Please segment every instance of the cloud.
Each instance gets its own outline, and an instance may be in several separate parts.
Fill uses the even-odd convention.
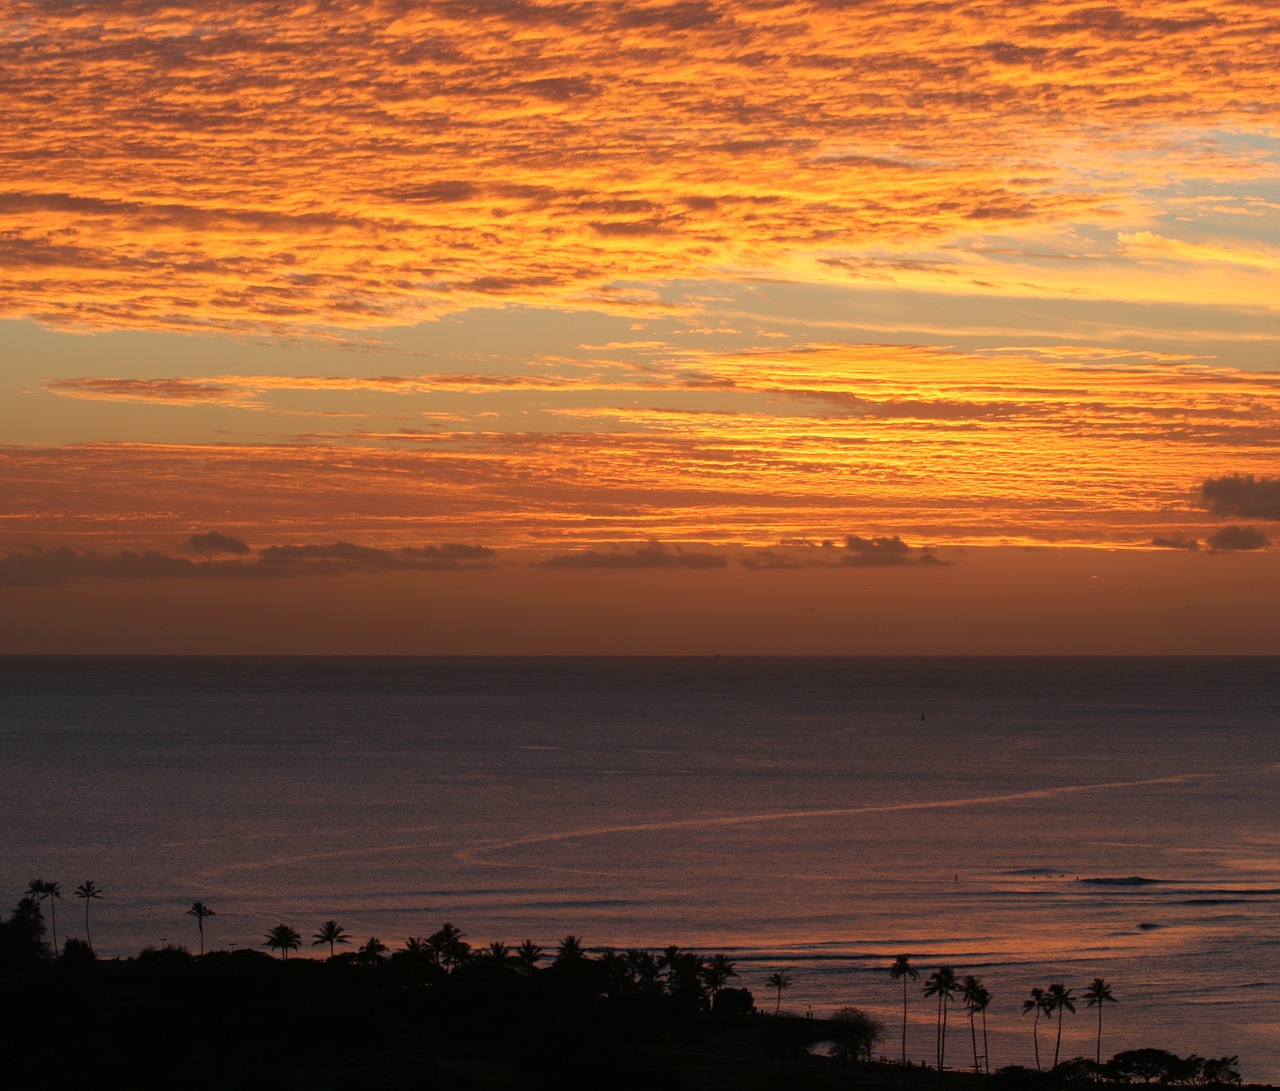
[[[324,4],[302,20],[287,5],[235,4],[94,5],[8,0],[0,59],[8,79],[0,110],[6,141],[0,314],[69,327],[252,331],[395,326],[493,300],[620,309],[629,299],[607,289],[625,283],[761,274],[827,280],[844,275],[908,277],[919,249],[974,240],[974,234],[1106,224],[1138,272],[1151,262],[1177,265],[1161,291],[1195,280],[1195,269],[1234,267],[1260,301],[1280,258],[1268,248],[1176,240],[1151,213],[1169,179],[1237,182],[1272,169],[1257,147],[1234,146],[1221,134],[1270,135],[1277,120],[1271,61],[1280,33],[1267,5],[1236,0],[1084,8],[1070,0],[998,5],[868,0],[855,6],[792,0],[737,4],[704,2]],[[1071,281],[1072,290],[1093,290],[1087,273]]]
[[[790,548],[758,550],[746,554],[740,559],[743,566],[752,570],[854,567],[904,567],[909,565],[950,566],[929,548],[916,553],[900,536],[866,538],[856,535],[848,535],[843,550],[836,549],[831,541],[823,541],[820,546],[805,540],[783,543]]]
[[[213,530],[205,533],[193,534],[188,538],[187,545],[194,551],[208,557],[223,554],[246,556],[251,552],[247,544],[240,539]]]
[[[1218,515],[1255,519],[1280,520],[1280,478],[1258,478],[1251,475],[1230,475],[1204,480],[1201,489],[1201,501],[1206,508]]]
[[[1157,536],[1151,540],[1150,544],[1155,547],[1193,551],[1200,549],[1200,542],[1196,539],[1187,537],[1181,534],[1175,534],[1171,536]]]
[[[382,549],[340,542],[322,546],[271,545],[252,558],[198,562],[153,551],[108,553],[57,548],[46,551],[36,548],[0,557],[0,586],[51,586],[72,579],[129,580],[191,578],[200,579],[252,579],[359,572],[410,571],[450,571],[490,567],[495,553],[486,547],[453,543],[435,546]],[[250,550],[238,539],[210,532],[191,536],[187,545],[210,558],[214,553],[247,554]]]
[[[392,571],[450,571],[466,568],[487,568],[495,553],[486,547],[451,544],[436,546],[384,549],[343,542],[337,542],[325,545],[277,545],[260,550],[260,563],[264,569],[314,574],[359,571],[369,572]]]
[[[727,556],[720,554],[688,552],[678,548],[671,549],[654,540],[646,545],[632,550],[617,549],[609,551],[586,550],[574,553],[556,555],[540,563],[543,567],[557,569],[700,569],[725,568],[728,563]]]
[[[1236,525],[1230,525],[1209,536],[1206,541],[1210,548],[1216,551],[1245,551],[1262,550],[1269,547],[1270,541],[1266,536],[1252,527],[1243,527]]]
[[[56,548],[47,552],[36,549],[0,558],[0,585],[19,586],[44,586],[56,584],[68,579],[144,579],[185,577],[200,574],[204,567],[184,558],[168,556],[153,551],[104,554],[90,551],[79,553],[67,548]]]

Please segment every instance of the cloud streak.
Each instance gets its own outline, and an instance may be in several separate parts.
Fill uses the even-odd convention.
[[[495,553],[486,547],[452,543],[436,546],[383,549],[340,542],[324,546],[270,545],[253,556],[241,540],[215,532],[192,535],[186,544],[207,559],[199,561],[151,550],[108,553],[94,550],[78,551],[64,547],[46,550],[34,548],[0,557],[0,586],[52,586],[70,580],[254,579],[396,571],[453,571],[491,567]],[[236,560],[216,560],[214,556],[232,554]]]
[[[227,5],[8,1],[0,14],[0,118],[6,130],[0,313],[68,327],[254,331],[392,325],[491,301],[627,309],[659,306],[612,290],[618,283],[779,273],[807,279],[937,277],[1018,292],[1018,278],[966,249],[989,234],[1053,233],[1084,222],[1112,230],[1114,257],[1128,256],[1145,292],[1173,292],[1188,268],[1235,268],[1225,292],[1262,294],[1280,259],[1273,249],[1177,239],[1152,224],[1170,177],[1233,181],[1275,173],[1262,152],[1221,139],[1221,133],[1267,134],[1277,121],[1271,55],[1280,38],[1271,10],[1248,0],[1155,0],[1138,8],[1090,8],[1065,0],[1023,4],[807,3],[516,3],[326,6],[305,19],[264,0]],[[948,268],[919,252],[954,243],[962,266]],[[1069,290],[1090,291],[1091,277],[1070,275]]]
[[[397,378],[300,380],[308,397],[341,406],[352,388],[394,391],[400,424],[297,435],[287,443],[96,444],[57,448],[0,448],[0,472],[7,485],[0,527],[16,543],[111,531],[130,542],[186,538],[191,526],[235,525],[251,540],[289,540],[314,547],[344,541],[406,542],[422,534],[543,549],[551,542],[596,549],[607,541],[723,541],[764,550],[787,538],[842,540],[852,524],[867,541],[900,537],[939,545],[1013,543],[1150,546],[1154,539],[1207,538],[1227,519],[1266,519],[1280,435],[1280,376],[1184,363],[1082,354],[967,353],[924,347],[815,344],[791,350],[663,355],[641,369],[582,367],[575,385],[544,390],[536,427],[520,412],[497,418],[487,383],[467,375],[455,401]],[[283,397],[298,380],[200,380],[261,399]]]

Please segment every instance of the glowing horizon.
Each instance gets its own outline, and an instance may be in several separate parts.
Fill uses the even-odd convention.
[[[667,3],[477,2],[201,6],[145,0],[57,5],[0,0],[6,154],[0,166],[4,439],[0,452],[0,582],[38,614],[41,588],[161,575],[184,594],[211,572],[247,578],[287,554],[307,570],[404,570],[405,550],[488,550],[496,566],[597,565],[622,583],[677,556],[714,556],[746,570],[877,568],[847,542],[890,542],[962,571],[965,550],[1118,550],[1181,557],[1170,593],[1210,598],[1209,556],[1245,552],[1270,567],[1280,510],[1276,276],[1280,269],[1280,111],[1273,94],[1280,21],[1257,0],[1156,0],[1135,11],[1068,0]],[[212,532],[250,552],[205,558],[189,542]],[[1051,585],[1076,562],[1043,557],[1038,578]],[[1280,651],[1280,627],[1251,633],[1257,650]],[[902,589],[902,609],[928,614],[926,591]]]

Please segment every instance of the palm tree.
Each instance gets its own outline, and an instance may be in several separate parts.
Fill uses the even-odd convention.
[[[428,937],[428,941],[440,965],[448,971],[466,962],[470,954],[470,945],[462,939],[465,933],[446,921],[439,930]]]
[[[667,983],[669,990],[673,985],[674,979],[678,971],[679,962],[682,951],[678,945],[669,945],[663,949],[663,953],[657,957],[657,964],[660,970],[665,970],[667,975]]]
[[[938,996],[938,1006],[937,1063],[939,1071],[944,1070],[947,1012],[947,1005],[954,997],[959,985],[956,973],[951,966],[943,966],[930,975],[923,990],[924,996]]]
[[[206,918],[216,915],[214,911],[203,903],[198,901],[192,904],[191,908],[186,911],[186,915],[193,916],[197,921],[199,931],[200,943],[200,955],[204,954],[203,922]]]
[[[1058,1016],[1057,1038],[1055,1047],[1054,1068],[1058,1066],[1064,1010],[1075,1014],[1076,1008],[1071,994],[1072,990],[1064,987],[1063,983],[1056,983],[1049,986],[1048,997],[1050,1004],[1048,1011],[1056,1011]]]
[[[560,964],[581,961],[585,956],[585,952],[579,937],[572,935],[567,935],[561,941],[557,948],[557,952],[554,960],[555,964]]]
[[[919,973],[912,966],[907,955],[899,955],[890,969],[890,981],[903,981],[903,1011],[902,1034],[902,1064],[906,1065],[907,1009],[907,982],[918,979]]]
[[[87,880],[75,889],[74,895],[84,901],[85,907],[85,916],[86,938],[88,945],[92,951],[92,945],[89,921],[89,909],[91,900],[102,898],[103,893],[92,880]]]
[[[45,883],[45,893],[49,900],[51,915],[51,930],[55,957],[59,957],[59,948],[56,929],[56,906],[55,901],[62,899],[60,883],[54,881]]]
[[[388,952],[388,947],[375,937],[371,937],[367,943],[361,947],[357,955],[358,961],[363,965],[376,965],[382,960],[382,956]]]
[[[290,926],[281,923],[271,929],[267,934],[263,945],[280,951],[282,960],[287,960],[288,952],[299,948],[301,938],[298,932]]]
[[[511,958],[511,954],[507,944],[500,941],[495,941],[490,943],[488,948],[482,953],[487,957],[501,964],[507,964]]]
[[[1102,1029],[1102,1015],[1104,1003],[1119,1003],[1111,993],[1109,984],[1100,978],[1095,978],[1083,994],[1089,1006],[1095,1006],[1097,1010],[1097,1033],[1095,1057],[1095,1063],[1100,1065],[1100,1045]]]
[[[349,945],[350,941],[349,935],[342,926],[333,920],[328,920],[321,925],[319,929],[313,936],[312,946],[328,943],[330,950],[330,958],[334,957],[334,950],[335,944]]]
[[[516,948],[515,956],[518,969],[525,974],[531,974],[536,968],[537,963],[543,955],[543,949],[529,938]]]
[[[981,1013],[983,1017],[983,1061],[987,1060],[986,1050],[987,1044],[985,1021],[985,1012],[992,998],[981,979],[973,975],[966,975],[960,985],[960,995],[966,1006],[971,1028],[971,1035],[974,1057],[975,1073],[982,1074],[983,1066],[979,1059],[975,1016]]]
[[[777,1002],[775,1008],[775,1016],[780,1013],[780,1006],[782,991],[787,988],[792,984],[792,979],[790,975],[785,972],[780,971],[772,974],[766,980],[766,986],[777,989]]]
[[[1022,1011],[1024,1015],[1029,1012],[1034,1012],[1033,1029],[1033,1040],[1035,1052],[1037,1071],[1042,1070],[1038,1046],[1038,1022],[1041,1015],[1051,1012],[1051,1001],[1043,989],[1035,987],[1030,990],[1030,996],[1023,1004]]]
[[[711,992],[712,1002],[721,988],[725,987],[729,978],[738,976],[733,962],[725,954],[717,954],[712,957],[709,963],[702,967],[702,976]]]
[[[28,898],[33,898],[38,922],[42,940],[44,928],[43,917],[40,903],[50,892],[50,887],[56,885],[40,878],[35,878],[29,882],[27,893]],[[54,956],[58,955],[55,929],[54,936]]]

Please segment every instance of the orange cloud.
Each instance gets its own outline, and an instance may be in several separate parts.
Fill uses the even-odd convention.
[[[8,484],[0,529],[10,543],[114,540],[136,543],[185,537],[204,525],[234,525],[251,538],[324,544],[336,538],[405,546],[424,534],[521,547],[609,541],[728,542],[765,549],[787,538],[841,538],[855,525],[867,541],[900,536],[919,544],[1068,543],[1144,546],[1157,539],[1206,538],[1221,528],[1222,516],[1201,506],[1200,486],[1224,475],[1269,482],[1280,437],[1280,375],[1089,353],[1076,363],[1052,346],[1043,355],[962,353],[938,348],[817,344],[799,350],[674,357],[645,367],[653,388],[636,381],[620,395],[614,374],[598,385],[588,372],[572,390],[546,389],[543,412],[564,427],[539,431],[492,426],[478,402],[487,386],[469,375],[459,412],[469,425],[424,416],[411,425],[305,437],[279,444],[116,444],[0,449],[0,475]],[[425,412],[435,394],[403,393],[411,410],[420,394]],[[245,379],[250,391],[271,390],[270,382]],[[349,380],[333,378],[331,394],[342,396]]]
[[[1273,57],[1280,35],[1272,10],[1251,0],[1152,0],[1139,6],[1100,7],[1067,0],[928,4],[883,0],[868,3],[558,2],[327,5],[304,14],[257,0],[233,5],[5,2],[0,7],[0,119],[7,137],[0,184],[1,313],[68,327],[252,330],[384,327],[482,303],[568,304],[655,316],[677,305],[633,286],[682,278],[777,275],[806,279],[889,278],[904,284],[1005,292],[1099,292],[1099,278],[1070,268],[1012,268],[977,256],[987,236],[1054,238],[1091,223],[1140,269],[1137,298],[1185,298],[1187,277],[1151,271],[1155,215],[1174,207],[1156,193],[1189,178],[1232,182],[1275,175],[1263,151],[1231,144],[1224,134],[1269,135],[1277,119]],[[1274,254],[1215,243],[1163,253],[1165,259],[1234,268],[1222,300],[1256,299],[1265,307]]]

